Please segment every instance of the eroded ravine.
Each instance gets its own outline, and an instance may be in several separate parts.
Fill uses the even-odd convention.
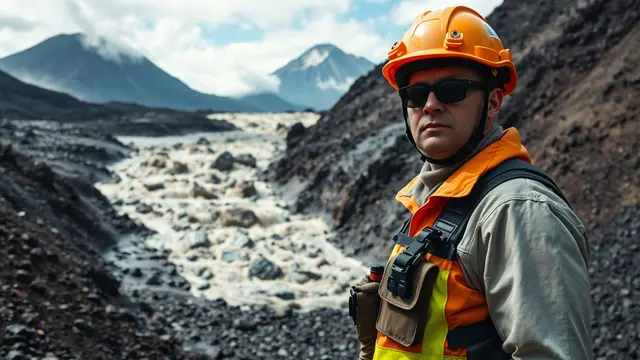
[[[216,114],[216,118],[222,118],[233,123],[244,131],[195,134],[184,136],[157,138],[121,137],[121,142],[134,144],[139,150],[137,156],[113,165],[111,169],[121,181],[110,184],[97,184],[98,188],[113,201],[118,210],[143,223],[158,233],[148,238],[123,242],[118,256],[107,254],[115,261],[128,262],[127,256],[146,248],[166,253],[176,272],[190,283],[189,292],[210,299],[222,298],[230,304],[268,304],[277,308],[293,306],[305,310],[323,307],[342,307],[346,305],[348,287],[365,274],[366,268],[362,263],[346,256],[327,241],[330,231],[323,219],[292,214],[268,184],[258,180],[258,173],[267,167],[277,153],[283,150],[286,129],[299,121],[308,127],[318,119],[316,114],[293,114]],[[167,286],[151,271],[144,274],[129,272],[130,281],[135,282],[137,277],[154,286]]]

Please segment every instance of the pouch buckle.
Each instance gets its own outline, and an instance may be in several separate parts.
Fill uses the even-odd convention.
[[[397,243],[408,243],[408,245],[395,259],[391,267],[392,272],[389,277],[387,288],[393,295],[398,296],[402,298],[406,298],[410,296],[410,270],[417,262],[425,256],[429,247],[433,241],[440,241],[442,238],[442,231],[428,227],[421,231],[419,235],[414,238],[412,238],[402,233],[395,234],[395,239]]]

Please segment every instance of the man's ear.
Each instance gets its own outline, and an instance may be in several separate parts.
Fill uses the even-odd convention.
[[[489,132],[494,126],[494,120],[498,115],[500,111],[503,100],[504,94],[502,90],[498,88],[491,90],[488,101],[487,119],[485,129],[485,134]]]

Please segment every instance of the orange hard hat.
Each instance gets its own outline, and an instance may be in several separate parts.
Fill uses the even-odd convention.
[[[399,89],[397,76],[399,70],[408,64],[415,64],[423,61],[427,64],[432,60],[465,60],[485,65],[498,80],[506,95],[514,91],[517,84],[517,75],[510,50],[504,48],[500,38],[487,22],[485,18],[471,8],[463,6],[455,6],[435,11],[427,11],[418,15],[411,26],[400,41],[396,42],[388,53],[388,61],[382,69],[383,75],[393,88]]]

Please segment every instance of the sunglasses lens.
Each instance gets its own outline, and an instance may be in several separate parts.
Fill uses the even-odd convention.
[[[467,87],[465,83],[460,81],[449,81],[437,84],[434,88],[434,92],[437,99],[441,102],[447,104],[455,103],[463,100],[466,96],[466,89]]]
[[[468,84],[464,81],[450,80],[431,86],[420,84],[410,86],[401,90],[400,94],[405,106],[415,108],[424,106],[428,98],[430,91],[433,91],[439,102],[446,104],[451,104],[461,101],[465,98]]]
[[[423,107],[428,97],[430,89],[424,86],[420,85],[414,85],[416,86],[411,86],[404,89],[400,92],[401,97],[405,103],[405,106],[414,108],[417,107]]]

